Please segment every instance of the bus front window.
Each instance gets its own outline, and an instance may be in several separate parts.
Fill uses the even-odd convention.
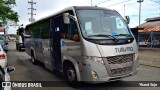
[[[116,38],[126,38],[129,33],[129,29],[128,31],[127,26],[122,18],[117,12],[104,10],[78,10],[78,18],[80,22],[80,26],[82,31],[82,33],[85,38],[100,39],[107,39],[110,37],[105,37],[104,35],[117,36]],[[99,35],[103,35],[103,36],[102,37]],[[93,37],[90,37],[91,36]]]

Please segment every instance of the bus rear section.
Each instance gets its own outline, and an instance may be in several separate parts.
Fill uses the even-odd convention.
[[[115,80],[137,74],[137,69],[139,60],[138,55],[138,49],[136,41],[133,35],[128,26],[124,20],[116,11],[98,7],[89,7],[80,6],[76,7],[71,7],[61,11],[54,15],[38,21],[34,23],[27,26],[25,30],[32,32],[33,36],[31,34],[31,42],[27,45],[32,45],[25,51],[30,52],[30,55],[35,54],[33,59],[38,60],[44,63],[46,68],[50,70],[57,70],[62,72],[64,76],[69,82],[69,83],[73,84],[77,81],[83,81],[93,83],[106,82]],[[36,29],[38,31],[33,31]]]

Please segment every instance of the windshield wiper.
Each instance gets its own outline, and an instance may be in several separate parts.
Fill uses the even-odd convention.
[[[112,35],[115,36],[121,36],[132,37],[132,35],[128,34],[118,34],[116,35]]]
[[[98,34],[94,35],[91,35],[87,37],[95,37],[93,36],[102,37],[108,37],[112,39],[117,40],[114,36],[105,34]]]

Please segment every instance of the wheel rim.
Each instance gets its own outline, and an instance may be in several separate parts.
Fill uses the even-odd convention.
[[[70,69],[69,69],[67,74],[69,82],[70,81],[75,81],[75,77],[76,77],[74,70]]]

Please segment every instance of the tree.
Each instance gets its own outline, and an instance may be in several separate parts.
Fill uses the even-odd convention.
[[[0,27],[7,25],[9,22],[15,23],[18,22],[18,16],[17,12],[13,11],[11,7],[9,6],[14,3],[12,2],[16,0],[0,0]]]

